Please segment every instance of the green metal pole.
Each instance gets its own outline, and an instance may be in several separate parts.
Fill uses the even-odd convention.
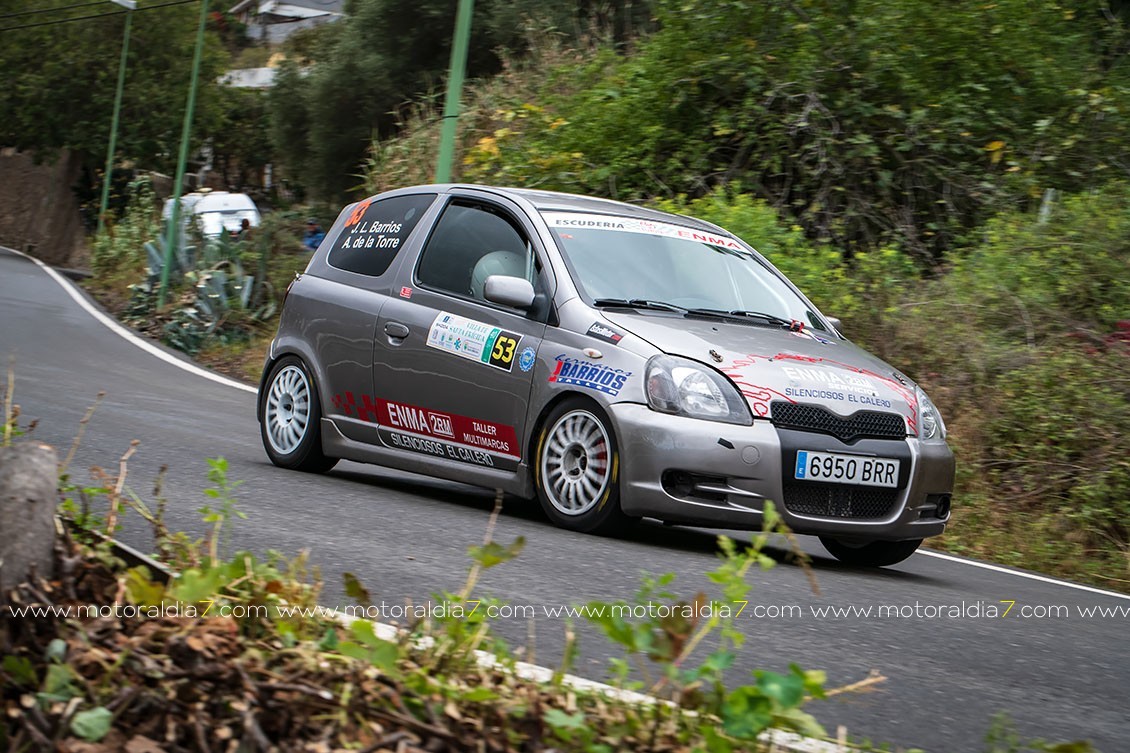
[[[166,238],[165,259],[161,274],[158,302],[158,307],[164,306],[167,290],[170,267],[173,259],[174,243],[179,242],[180,202],[189,146],[202,53],[204,44],[206,20],[209,0],[202,0],[188,96],[183,123],[178,163],[173,187],[172,210]]]
[[[121,104],[123,94],[128,51],[132,22],[133,2],[127,8],[114,105],[113,108],[111,130],[106,162],[97,228],[99,235],[103,231],[105,218],[107,213],[113,163],[115,151]]]
[[[460,0],[457,13],[455,34],[452,47],[440,143],[435,176],[435,183],[447,183],[451,179],[455,140],[466,64],[473,11],[474,0]]]

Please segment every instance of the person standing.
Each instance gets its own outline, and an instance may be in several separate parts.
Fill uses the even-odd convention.
[[[306,250],[312,253],[316,250],[326,235],[315,219],[312,218],[307,220],[305,232],[303,236],[303,245]]]

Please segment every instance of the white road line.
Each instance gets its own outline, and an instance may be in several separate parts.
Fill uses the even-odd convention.
[[[75,302],[94,318],[116,334],[151,355],[178,368],[209,380],[253,394],[257,394],[257,389],[182,360],[172,355],[132,332],[97,308],[65,278],[55,270],[38,259],[16,250],[5,247],[0,247],[35,263],[60,285]]]
[[[1120,593],[1031,573],[1016,570],[992,564],[957,557],[944,553],[919,549],[917,553],[923,555],[957,563],[1050,584],[1067,587],[1082,591],[1094,593],[1109,597],[1130,600],[1130,595]]]
[[[65,278],[53,269],[39,260],[15,250],[4,248],[8,251],[33,261],[59,284],[89,314],[112,331],[150,354],[172,365],[215,382],[257,395],[256,389],[177,358],[146,341],[97,309]],[[1040,575],[1015,570],[996,565],[965,559],[934,551],[918,550],[918,554],[1000,573],[1120,599],[1130,600],[1130,595],[1115,592]]]

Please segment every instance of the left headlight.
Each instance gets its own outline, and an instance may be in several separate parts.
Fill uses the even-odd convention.
[[[920,439],[945,439],[946,433],[944,422],[939,411],[926,394],[921,388],[916,388],[920,414],[919,435]]]
[[[646,369],[646,391],[649,406],[656,411],[707,420],[746,425],[752,424],[752,418],[745,400],[732,383],[719,373],[692,360],[675,356],[659,355],[649,360]]]

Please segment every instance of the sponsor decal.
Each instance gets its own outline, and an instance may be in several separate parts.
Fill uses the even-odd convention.
[[[390,402],[382,400],[378,401],[379,409],[379,422],[388,425],[417,432],[439,437],[454,438],[453,420],[450,414],[441,413],[403,404]]]
[[[851,403],[857,403],[863,405],[885,408],[893,408],[892,402],[886,399],[878,397],[865,395],[859,395],[847,393],[847,401]]]
[[[411,298],[413,291],[411,287],[405,287],[407,286],[401,288],[400,293],[400,297],[407,299]]]
[[[624,336],[622,333],[611,327],[598,322],[594,322],[587,331],[586,334],[597,339],[613,344],[618,344]]]
[[[873,397],[878,395],[874,382],[866,377],[855,373],[841,373],[835,370],[802,367],[782,366],[783,371],[792,381],[818,383],[847,392]]]
[[[841,401],[845,400],[845,393],[832,390],[789,387],[785,387],[784,394],[789,397],[830,400]]]
[[[816,383],[834,392],[843,392],[847,402],[893,409],[903,411],[909,433],[917,434],[918,404],[911,387],[893,377],[824,357],[816,357],[788,352],[779,352],[773,355],[749,354],[720,369],[735,382],[757,416],[768,417],[770,410],[769,402],[777,396],[796,404],[796,399],[787,394],[748,382],[749,367],[762,363],[791,362],[798,366],[780,366],[794,383],[791,387],[798,388],[800,382]],[[892,390],[905,404],[904,408],[880,396],[877,386]],[[820,367],[825,364],[834,368]]]
[[[488,453],[475,449],[435,440],[428,439],[405,433],[382,429],[378,432],[382,440],[387,446],[442,458],[488,467],[516,467],[516,463],[503,463]]]
[[[733,238],[706,231],[693,229],[669,223],[606,215],[571,212],[545,212],[543,215],[548,225],[559,232],[563,229],[593,229],[642,234],[664,237],[679,238],[748,253],[748,250]]]
[[[595,390],[613,396],[617,396],[632,373],[561,354],[556,358],[557,366],[547,380],[552,383],[573,385]]]
[[[522,336],[494,326],[445,312],[440,312],[429,329],[427,346],[445,351],[501,369],[508,372],[512,370]]]
[[[532,347],[526,347],[521,353],[519,357],[519,366],[522,372],[528,372],[532,369],[536,362],[536,353]]]
[[[361,406],[351,391],[333,397],[333,404],[346,415],[377,424],[379,437],[386,446],[482,466],[512,470],[517,468],[521,453],[520,444],[514,427],[488,421],[364,395],[360,396]]]
[[[866,394],[861,394],[833,389],[786,387],[784,393],[787,397],[803,399],[816,399],[842,401],[856,404],[892,409],[891,401],[877,396]]]
[[[452,440],[456,443],[495,453],[517,457],[521,456],[519,442],[514,428],[488,421],[419,407],[378,398],[376,402],[378,421],[381,425],[405,432],[442,440]]]

